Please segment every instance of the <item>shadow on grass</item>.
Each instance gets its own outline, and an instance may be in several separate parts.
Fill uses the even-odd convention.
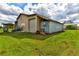
[[[40,34],[36,34],[27,32],[3,32],[5,33],[0,33],[0,36],[9,36],[13,37],[17,39],[28,39],[26,38],[31,39],[33,39],[44,40],[52,36],[62,33],[63,32],[59,32],[51,34],[44,35]]]

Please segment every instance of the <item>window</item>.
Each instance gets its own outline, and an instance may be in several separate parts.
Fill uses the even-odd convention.
[[[48,32],[49,26],[48,21],[42,21],[41,24],[41,31],[44,32]]]

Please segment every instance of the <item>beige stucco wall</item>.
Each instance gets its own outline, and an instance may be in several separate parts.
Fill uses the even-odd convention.
[[[40,31],[40,22],[41,18],[36,15],[28,17],[29,22],[28,20],[29,23],[30,19],[35,18],[35,29],[36,33],[38,31]],[[29,24],[28,23],[28,25],[29,25]],[[28,28],[29,28],[29,27],[28,26]]]
[[[40,28],[41,24],[40,26],[41,20],[41,19],[38,15],[37,17],[37,23],[36,21],[37,25],[37,31],[40,31]]]
[[[27,32],[26,31],[28,32],[28,17],[24,15],[21,15],[18,20],[18,26],[23,27],[23,32]]]
[[[35,31],[37,31],[38,24],[37,26],[38,22],[37,24],[37,16],[36,15],[32,16],[29,16],[29,17],[25,15],[20,15],[20,17],[18,19],[18,25],[16,26],[23,27],[23,32],[29,32],[29,22],[31,18],[35,18]]]
[[[37,31],[37,16],[36,15],[28,17],[28,30],[30,33],[29,29],[29,25],[30,19],[35,18],[35,23],[34,21],[35,25],[35,31]]]

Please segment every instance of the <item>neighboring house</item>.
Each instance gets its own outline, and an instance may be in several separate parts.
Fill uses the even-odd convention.
[[[15,23],[15,27],[16,31],[17,29],[21,31],[22,32],[30,32],[34,33],[38,32],[45,33],[52,33],[61,31],[65,30],[63,28],[63,24],[57,21],[50,19],[46,17],[41,16],[36,14],[26,15],[28,14],[23,14],[21,13],[18,17],[16,22]]]
[[[12,29],[13,31],[14,28],[14,24],[10,23],[2,23],[3,27],[2,27],[4,32],[11,32]],[[9,31],[9,30],[10,30],[10,31]]]

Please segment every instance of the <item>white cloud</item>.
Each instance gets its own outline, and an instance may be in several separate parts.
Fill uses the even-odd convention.
[[[49,16],[53,19],[60,21],[65,21],[72,20],[73,21],[79,18],[79,3],[55,3],[57,4],[51,3],[47,3],[49,4],[42,4],[42,5],[39,9],[39,11],[36,11],[43,15],[48,16]],[[42,10],[41,8],[42,6]]]
[[[49,17],[48,10],[47,6],[46,5],[44,6],[43,4],[43,6],[37,9],[36,13],[41,15]]]
[[[79,24],[79,19],[74,21],[76,24],[78,22]]]
[[[77,13],[71,15],[68,17],[72,17],[70,18],[74,17],[79,16],[79,14]]]
[[[24,13],[28,14],[37,13],[44,16],[51,17],[49,18],[55,19],[59,21],[66,21],[72,19],[78,19],[79,18],[79,14],[78,16],[79,12],[79,2],[78,4],[76,3],[38,3],[38,5],[32,5],[32,3],[27,3],[29,4],[25,6],[23,11],[20,7],[12,5],[5,4],[1,3],[3,4],[0,4],[0,20],[14,21],[15,21],[19,13]]]
[[[46,16],[59,21],[62,22],[70,20],[77,19],[78,17],[79,10],[78,12],[79,8],[79,4],[75,3],[39,3],[38,6],[32,6],[32,5],[30,2],[26,7],[25,5],[24,11],[26,14],[30,14],[34,13],[34,10],[36,14],[37,13],[41,15]],[[30,10],[31,8],[31,12]]]
[[[11,6],[7,4],[0,4],[0,12],[8,15],[16,15],[21,12],[23,12],[22,9],[16,6],[12,5]]]
[[[0,23],[10,22],[14,22],[19,14],[22,12],[23,12],[23,10],[17,6],[11,5],[11,6],[7,4],[0,4]]]
[[[64,13],[65,9],[65,7],[67,4],[66,2],[65,4],[59,3],[60,4],[56,3],[58,4],[52,3],[43,3],[43,5],[42,3],[38,9],[37,8],[37,13],[38,13],[45,16],[58,20],[64,18],[66,18],[66,13]]]
[[[36,12],[38,8],[42,6],[42,3],[38,3],[38,5],[32,5],[32,3],[27,3],[29,4],[25,6],[24,9],[24,13],[28,14],[32,14]]]
[[[20,7],[12,5],[11,4],[10,9],[11,11],[17,13],[18,14],[23,12],[23,11]]]
[[[72,0],[74,1],[70,0],[51,0],[53,1],[49,0],[4,0],[0,1],[2,3],[26,3],[24,2],[31,3],[79,3],[79,0]]]

